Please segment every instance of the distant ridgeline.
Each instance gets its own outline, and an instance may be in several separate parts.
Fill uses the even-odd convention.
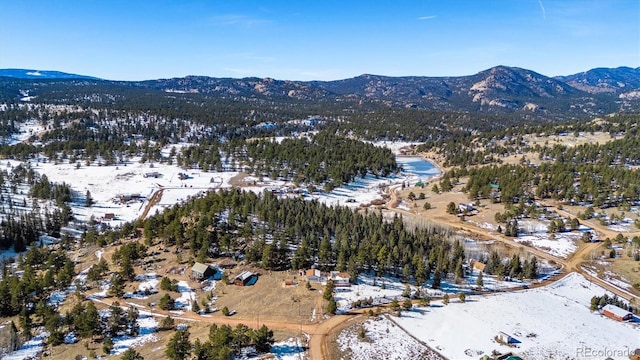
[[[366,75],[344,80],[302,82],[254,78],[234,79],[199,76],[131,82],[103,80],[80,75],[19,69],[0,69],[0,102],[8,105],[10,112],[0,111],[0,133],[17,130],[14,121],[64,119],[71,112],[88,111],[81,116],[73,116],[73,120],[129,120],[141,126],[136,134],[154,137],[145,129],[144,120],[163,121],[175,130],[163,140],[206,135],[208,139],[215,138],[225,139],[273,136],[287,136],[298,131],[328,129],[368,139],[423,141],[470,136],[478,132],[490,132],[528,123],[545,124],[588,119],[616,112],[640,111],[640,69],[623,68],[599,69],[564,77],[550,78],[526,69],[498,66],[469,76],[453,77],[393,77]],[[180,124],[184,121],[205,126],[202,134],[196,134]]]

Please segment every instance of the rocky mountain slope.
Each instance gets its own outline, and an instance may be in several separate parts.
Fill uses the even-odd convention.
[[[598,68],[583,73],[553,78],[526,69],[503,66],[497,66],[473,75],[454,77],[391,77],[365,74],[354,78],[332,81],[312,81],[306,82],[253,78],[234,79],[199,76],[131,82],[114,82],[70,74],[12,69],[0,70],[0,82],[6,85],[1,97],[12,97],[12,92],[6,89],[19,89],[35,96],[42,95],[46,98],[47,89],[55,87],[58,99],[66,84],[67,98],[73,98],[74,86],[82,88],[84,98],[94,84],[102,89],[127,88],[166,94],[202,94],[209,98],[274,100],[281,101],[289,99],[314,102],[322,100],[337,103],[341,101],[353,101],[377,103],[391,107],[503,114],[517,114],[524,117],[543,118],[547,120],[592,117],[614,112],[640,110],[640,68]],[[21,99],[20,94],[16,93],[14,99]],[[97,80],[88,83],[86,79]]]

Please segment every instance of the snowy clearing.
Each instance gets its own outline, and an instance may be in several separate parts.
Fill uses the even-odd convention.
[[[75,218],[86,223],[92,216],[98,221],[114,226],[137,219],[142,213],[149,199],[156,190],[164,189],[161,201],[150,209],[149,215],[153,215],[156,211],[161,212],[165,208],[210,189],[230,187],[229,179],[238,174],[234,172],[203,172],[199,170],[184,170],[176,165],[141,163],[135,157],[129,163],[117,165],[103,166],[68,163],[57,164],[50,161],[31,162],[33,170],[41,174],[45,174],[51,182],[70,184],[78,196],[71,205]],[[85,206],[85,195],[88,190],[95,204],[90,207]],[[186,173],[188,179],[180,180],[178,173]],[[118,197],[122,195],[132,197],[125,202]]]
[[[579,231],[567,232],[561,232],[553,234],[548,232],[548,224],[538,221],[522,221],[519,226],[525,233],[518,236],[514,241],[528,245],[557,257],[566,258],[577,250],[578,247],[576,243],[582,237],[583,233]]]
[[[402,283],[400,279],[389,276],[380,277],[369,274],[360,274],[357,280],[357,284],[346,287],[336,287],[334,299],[337,303],[338,311],[342,313],[349,311],[352,307],[353,303],[359,300],[364,300],[371,299],[373,306],[391,302],[395,297],[400,301],[403,299],[402,294],[406,288],[406,284]],[[468,293],[476,287],[476,280],[479,273],[475,272],[470,274],[459,284],[455,284],[444,279],[441,284],[440,289],[431,289],[428,284],[420,289],[421,294],[433,297],[443,296],[445,293],[456,294],[462,292]],[[483,274],[483,289],[496,291],[530,284],[532,283],[514,279],[511,281],[506,281],[500,280],[495,276]],[[417,287],[410,284],[411,294],[415,294]]]
[[[342,359],[361,360],[373,360],[377,359],[381,360],[428,359],[443,359],[439,355],[411,337],[400,328],[393,322],[384,317],[379,317],[374,320],[366,320],[362,324],[353,326],[341,332],[336,340],[343,355]],[[364,337],[361,336],[361,329],[364,329]]]
[[[196,301],[196,296],[195,292],[191,289],[186,281],[182,280],[177,283],[178,288],[178,292],[180,292],[180,297],[175,300],[175,309],[184,309],[191,310],[191,305],[192,301]]]
[[[124,336],[113,338],[114,346],[111,352],[112,355],[120,354],[132,347],[139,346],[148,342],[157,342],[158,340],[157,336],[153,333],[157,332],[158,322],[150,313],[140,312],[140,315],[137,321],[137,325],[139,326],[139,333],[137,337]]]
[[[494,350],[504,353],[512,352],[522,355],[525,359],[576,358],[588,348],[595,351],[609,349],[633,351],[637,347],[640,336],[640,323],[620,323],[589,310],[591,296],[602,296],[606,291],[574,272],[550,286],[518,292],[468,298],[465,304],[453,301],[447,306],[437,303],[426,309],[417,309],[393,319],[412,334],[447,357],[453,359],[478,358],[483,354],[490,354]],[[513,348],[497,343],[495,338],[500,331],[510,335],[519,341]]]
[[[279,342],[275,342],[272,346],[270,353],[274,357],[266,357],[269,355],[249,356],[240,356],[235,359],[239,360],[259,360],[269,358],[267,359],[286,360],[308,360],[309,358],[308,352],[306,351],[299,338],[291,338]]]

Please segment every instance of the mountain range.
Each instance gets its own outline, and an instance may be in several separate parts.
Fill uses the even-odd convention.
[[[99,78],[88,76],[68,73],[57,71],[25,69],[17,69],[11,68],[9,69],[0,69],[0,77],[8,77],[24,79],[86,79],[99,80]]]
[[[173,94],[204,94],[209,97],[236,98],[256,98],[280,100],[291,99],[302,101],[335,100],[351,100],[381,103],[393,107],[454,111],[497,113],[519,113],[527,116],[551,119],[560,118],[577,118],[602,115],[615,112],[640,111],[640,68],[621,67],[615,68],[598,68],[572,75],[553,77],[548,77],[530,70],[515,67],[497,66],[472,75],[452,77],[431,77],[417,76],[395,77],[365,74],[354,78],[332,81],[294,81],[265,78],[218,78],[199,76],[141,81],[114,81],[98,79],[94,77],[51,71],[42,71],[19,69],[0,69],[0,83],[13,82],[13,88],[21,90],[14,98],[19,99],[26,89],[31,96],[39,96],[38,92],[46,91],[49,82],[82,85],[84,92],[92,84],[107,84],[118,87],[135,88]]]

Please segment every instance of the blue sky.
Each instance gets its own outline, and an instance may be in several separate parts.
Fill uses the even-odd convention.
[[[226,1],[115,0],[103,1],[77,0],[0,0],[0,68],[22,68],[63,71],[119,80],[136,80],[201,75],[238,78],[252,76],[294,80],[331,80],[353,77],[364,73],[395,76],[415,75],[428,76],[469,75],[496,65],[505,65],[527,68],[549,76],[573,74],[596,67],[640,66],[640,0],[406,0],[384,1],[374,0]]]

